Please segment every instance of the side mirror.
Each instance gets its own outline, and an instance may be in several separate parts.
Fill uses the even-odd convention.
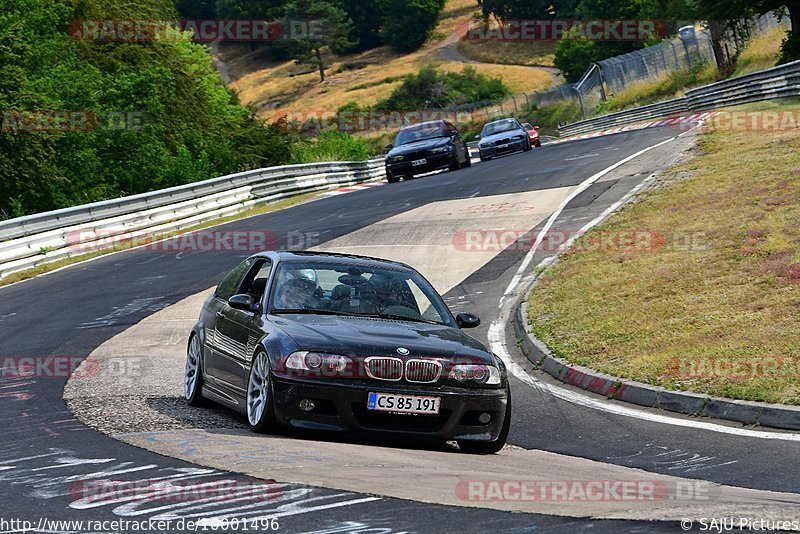
[[[534,126],[533,128],[538,131],[540,128],[539,126]]]
[[[228,304],[231,308],[248,312],[254,311],[255,307],[255,301],[252,296],[244,294],[237,294],[230,297],[228,301]]]
[[[393,148],[393,144],[390,143],[384,146],[386,147],[383,147],[387,150],[391,150]]]
[[[476,134],[473,138],[473,139],[478,140],[480,139],[480,135],[478,134]]]
[[[481,322],[479,316],[469,313],[465,312],[461,312],[456,315],[456,321],[459,327],[463,329],[468,328],[474,328],[480,325]]]

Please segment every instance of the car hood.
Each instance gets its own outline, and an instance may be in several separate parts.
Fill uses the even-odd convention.
[[[391,157],[413,153],[446,145],[452,140],[448,137],[443,137],[437,138],[423,140],[405,144],[393,148],[387,153],[387,157]]]
[[[517,129],[501,132],[484,137],[481,138],[479,142],[481,144],[485,144],[520,135],[527,136],[527,133],[523,130]]]
[[[409,350],[409,357],[424,356],[428,357],[451,358],[458,356],[473,358],[478,362],[492,363],[492,356],[483,345],[457,328],[432,324],[394,320],[306,314],[269,315],[269,320],[292,338],[301,350],[310,350],[335,353],[359,357],[398,355],[397,349],[402,347]]]

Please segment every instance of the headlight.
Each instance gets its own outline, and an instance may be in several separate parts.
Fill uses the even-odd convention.
[[[387,157],[387,162],[391,163],[395,163],[403,160],[404,158],[404,156],[400,155],[396,156]]]
[[[448,144],[440,147],[436,147],[430,150],[432,154],[437,154],[441,153],[450,152],[453,150],[453,146]]]
[[[523,135],[517,135],[513,137],[513,138],[517,140],[521,140],[525,138],[527,136]]]
[[[352,375],[353,369],[353,361],[349,358],[342,355],[308,351],[298,351],[291,354],[286,360],[285,367],[289,373],[298,372],[304,376],[319,376],[342,377]]]
[[[470,382],[487,385],[499,385],[501,382],[501,375],[498,368],[491,365],[457,364],[452,367],[449,373],[449,378],[462,383]]]

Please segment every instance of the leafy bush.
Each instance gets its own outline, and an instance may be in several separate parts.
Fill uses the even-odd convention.
[[[418,73],[406,76],[402,84],[393,90],[389,97],[376,103],[376,109],[390,110],[437,109],[448,108],[464,104],[495,100],[509,95],[510,91],[500,78],[494,78],[477,72],[474,67],[465,66],[460,73],[438,71],[432,64],[422,68]]]
[[[71,38],[66,33],[72,20],[153,19],[173,20],[178,17],[167,0],[139,0],[131,3],[120,0],[9,0],[0,14],[0,111],[0,218],[7,218],[172,186],[242,170],[288,162],[292,138],[278,127],[264,125],[221,83],[205,47],[191,43],[188,36],[158,41],[120,42],[91,42]],[[17,113],[28,110],[66,110],[101,117],[117,116],[136,119],[117,129],[105,127],[70,129],[59,131],[25,131],[17,129]]]
[[[364,138],[351,136],[345,133],[334,131],[328,131],[319,134],[312,138],[301,139],[290,148],[292,163],[299,163],[333,161],[362,161],[368,159],[371,154],[369,143]]]

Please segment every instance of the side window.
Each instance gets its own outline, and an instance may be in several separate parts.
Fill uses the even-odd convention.
[[[272,267],[271,261],[267,259],[259,259],[256,263],[250,270],[240,287],[239,292],[248,294],[253,297],[255,301],[260,302],[265,292],[267,284]]]
[[[219,284],[215,292],[215,296],[226,301],[235,294],[239,287],[241,281],[245,274],[253,264],[255,260],[254,258],[248,258],[231,271]]]

